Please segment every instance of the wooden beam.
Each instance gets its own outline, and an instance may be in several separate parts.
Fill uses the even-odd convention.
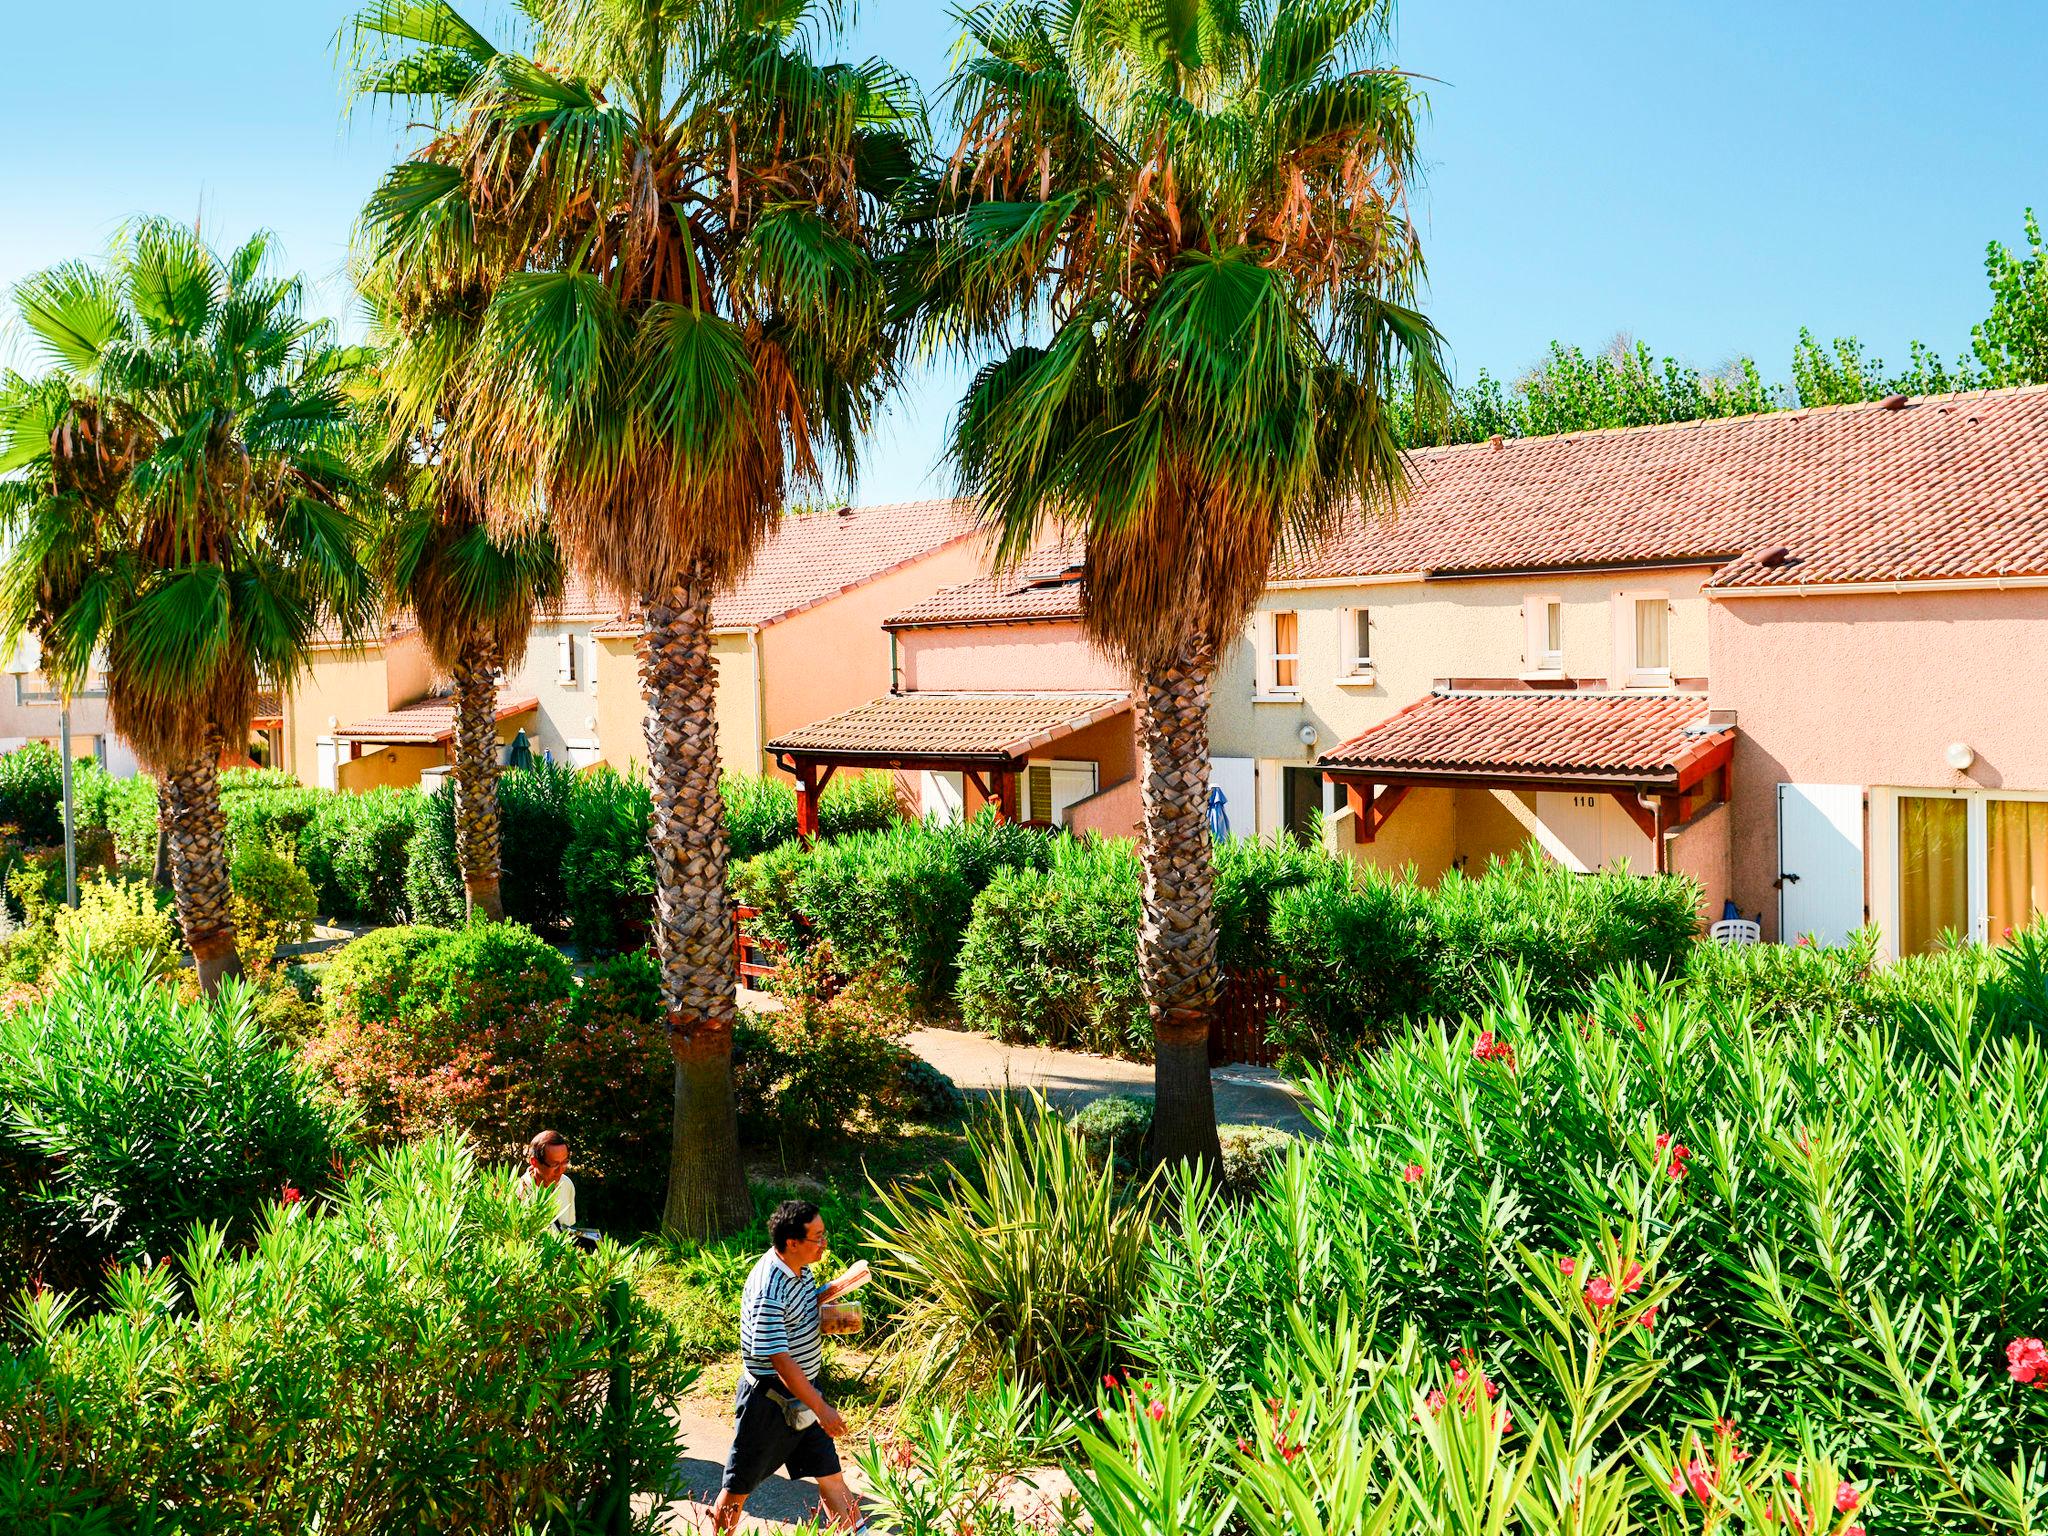
[[[1409,792],[1409,786],[1403,784],[1380,787],[1368,782],[1345,780],[1344,784],[1354,819],[1354,839],[1360,843],[1373,843],[1389,817]]]
[[[801,764],[797,770],[797,818],[799,835],[807,843],[815,842],[820,830],[818,803],[819,786],[816,777],[816,770],[811,764]]]
[[[1005,821],[1016,822],[1025,819],[1020,815],[1019,794],[1019,775],[1014,767],[996,772],[995,777],[996,800],[999,817]]]

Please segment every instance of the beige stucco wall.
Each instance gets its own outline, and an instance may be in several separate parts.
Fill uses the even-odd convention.
[[[1477,876],[1491,858],[1507,856],[1529,842],[1527,833],[1491,791],[1478,788],[1412,788],[1387,819],[1372,844],[1360,843],[1355,838],[1356,823],[1342,796],[1330,833],[1336,850],[1377,868],[1398,871],[1412,867],[1419,881],[1432,884],[1454,867]]]
[[[44,742],[56,749],[60,746],[61,710],[57,701],[40,702],[32,695],[47,691],[48,683],[40,674],[0,677],[0,750],[9,750],[30,741]],[[130,743],[112,731],[105,694],[96,688],[73,698],[70,707],[71,750],[74,758],[96,758],[115,777],[128,777],[140,770]]]
[[[526,650],[501,681],[501,692],[514,697],[531,697],[537,700],[537,714],[529,724],[529,737],[536,755],[548,754],[558,763],[579,765],[601,752],[600,725],[587,723],[597,719],[602,669],[594,664],[593,621],[543,622],[533,626]],[[561,678],[560,641],[566,636],[575,647],[574,679],[565,683]]]
[[[1732,831],[1735,819],[1728,803],[1714,803],[1666,837],[1666,868],[1673,874],[1688,875],[1698,881],[1703,892],[1699,910],[1703,924],[1720,919],[1724,903],[1732,891]]]
[[[1076,835],[1089,834],[1106,837],[1133,837],[1137,835],[1142,817],[1142,806],[1138,779],[1133,776],[1099,789],[1096,795],[1067,808],[1066,826]]]
[[[645,702],[639,680],[635,638],[600,637],[595,685],[589,704],[598,721],[597,736],[600,760],[624,772],[644,767],[646,761]],[[715,633],[711,644],[718,673],[716,708],[721,766],[729,771],[758,772],[762,742],[758,704],[759,670],[752,631],[736,630]]]
[[[338,789],[359,793],[379,788],[418,787],[423,771],[445,764],[448,760],[447,753],[437,747],[413,746],[393,746],[365,750],[363,755],[353,760],[336,764],[336,785]]]
[[[1300,698],[1269,702],[1254,700],[1255,648],[1249,640],[1230,647],[1219,669],[1212,700],[1211,749],[1215,755],[1301,761],[1300,726],[1313,723],[1318,733],[1317,751],[1327,751],[1427,695],[1435,679],[1504,680],[1522,676],[1527,632],[1522,604],[1531,597],[1558,597],[1563,603],[1564,674],[1595,686],[1626,686],[1617,652],[1618,596],[1664,592],[1671,602],[1669,641],[1674,679],[1702,679],[1708,674],[1707,607],[1699,589],[1708,571],[1699,569],[1450,581],[1404,580],[1339,587],[1270,588],[1260,600],[1259,615],[1290,609],[1299,614]],[[1359,606],[1372,611],[1374,676],[1368,684],[1344,678],[1348,613]],[[1253,634],[1262,634],[1268,620],[1254,618]]]
[[[388,711],[428,695],[439,682],[421,637],[411,633],[371,649],[324,648],[313,651],[306,673],[295,682],[283,701],[283,768],[306,784],[316,782],[318,739],[332,733],[331,721],[343,726]]]
[[[1732,886],[1744,914],[1761,913],[1767,938],[1777,936],[1777,786],[1783,782],[1931,788],[2048,789],[2048,711],[2040,708],[2041,680],[2048,663],[2048,590],[2020,590],[1725,598],[1709,604],[1714,665],[1709,698],[1717,710],[1733,711],[1737,730],[1732,797]],[[1977,757],[1966,772],[1949,769],[1943,753],[1955,741],[1970,745]]]
[[[1077,620],[899,630],[904,691],[958,691],[1027,689],[1125,691],[1131,686],[1129,671],[1087,640]]]
[[[622,771],[645,761],[644,704],[639,685],[636,640],[633,636],[599,636],[597,643],[597,684],[594,692],[601,760]]]

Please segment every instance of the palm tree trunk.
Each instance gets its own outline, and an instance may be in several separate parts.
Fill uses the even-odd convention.
[[[1221,1157],[1208,1059],[1208,1038],[1218,990],[1210,826],[1208,818],[1208,705],[1215,653],[1205,642],[1191,641],[1165,663],[1152,667],[1143,678],[1136,719],[1143,753],[1141,785],[1144,881],[1139,953],[1142,981],[1155,1039],[1155,1097],[1151,1152],[1157,1162],[1201,1162],[1220,1172]]]
[[[732,913],[726,882],[728,851],[720,793],[715,698],[717,680],[710,633],[711,586],[696,572],[673,591],[648,598],[639,669],[648,704],[646,722],[652,797],[651,847],[655,886],[657,951],[676,1073],[670,1173],[663,1223],[665,1230],[697,1239],[739,1229],[752,1221],[752,1206],[739,1153],[732,1079],[732,1054],[737,982]]]
[[[499,771],[496,708],[499,660],[487,638],[475,637],[466,642],[451,669],[455,706],[453,763],[456,853],[470,918],[499,923],[504,917],[501,887],[501,834],[496,786]]]
[[[201,991],[211,995],[224,977],[242,974],[233,921],[225,823],[219,792],[219,744],[210,742],[204,751],[165,772],[158,788],[176,908],[185,943],[192,953]]]

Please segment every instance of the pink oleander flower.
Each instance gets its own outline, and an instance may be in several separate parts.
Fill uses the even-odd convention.
[[[1432,1414],[1440,1412],[1445,1405],[1446,1399],[1444,1392],[1440,1389],[1433,1389],[1425,1396],[1424,1405]]]
[[[299,1203],[302,1198],[301,1192],[297,1187],[288,1185],[283,1188],[280,1199],[283,1204],[290,1205]]]
[[[1690,1149],[1680,1142],[1671,1148],[1671,1160],[1668,1172],[1672,1179],[1684,1178],[1686,1160],[1692,1155]]]
[[[1654,1144],[1655,1150],[1661,1153],[1669,1144],[1671,1140],[1671,1133],[1665,1132],[1657,1135]]]
[[[1713,1466],[1701,1458],[1695,1457],[1682,1469],[1675,1469],[1669,1491],[1675,1496],[1682,1495],[1688,1486],[1697,1500],[1703,1504],[1709,1503],[1718,1480],[1718,1475]]]
[[[1846,1482],[1839,1485],[1835,1498],[1835,1507],[1838,1512],[1846,1514],[1855,1512],[1860,1505],[1861,1499],[1859,1491],[1852,1485]]]
[[[2009,1376],[2015,1381],[2030,1385],[2037,1389],[2048,1388],[2048,1349],[2038,1337],[2019,1337],[2009,1342],[2006,1349]]]
[[[1620,1288],[1624,1293],[1633,1291],[1641,1287],[1644,1266],[1638,1262],[1630,1262],[1621,1279]]]
[[[1424,1176],[1424,1170],[1421,1164],[1411,1163],[1404,1168],[1403,1177],[1405,1182],[1411,1184],[1420,1182]]]
[[[1472,1054],[1475,1060],[1485,1061],[1500,1060],[1512,1070],[1516,1060],[1514,1047],[1507,1040],[1498,1038],[1492,1031],[1481,1032]]]
[[[1569,1277],[1574,1274],[1576,1267],[1575,1257],[1565,1256],[1560,1259],[1560,1271],[1563,1276]]]
[[[1252,1443],[1247,1437],[1239,1437],[1237,1441],[1237,1449],[1241,1455],[1249,1455],[1252,1450]]]
[[[1638,1325],[1646,1329],[1653,1329],[1659,1306],[1653,1305],[1645,1309],[1638,1319]]]
[[[1164,1403],[1154,1399],[1147,1405],[1146,1412],[1148,1417],[1156,1422],[1162,1420],[1166,1415],[1167,1410]]]
[[[1112,1391],[1117,1390],[1121,1384],[1118,1379],[1113,1373],[1103,1375],[1103,1386]]]
[[[1604,1308],[1614,1303],[1615,1289],[1612,1281],[1604,1276],[1596,1276],[1585,1288],[1584,1295],[1589,1304],[1595,1308]]]

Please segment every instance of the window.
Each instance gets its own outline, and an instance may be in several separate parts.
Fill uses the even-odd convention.
[[[1353,673],[1368,673],[1374,669],[1372,642],[1373,619],[1369,609],[1361,607],[1349,610],[1348,642],[1350,649],[1348,660],[1348,670]]]
[[[1277,611],[1272,616],[1272,661],[1271,684],[1275,691],[1293,691],[1299,688],[1299,615],[1293,611]]]
[[[1560,597],[1540,595],[1527,599],[1524,610],[1526,625],[1525,648],[1525,670],[1534,673],[1563,674],[1563,605]]]
[[[1899,919],[1899,953],[1916,954],[1934,950],[1945,933],[1964,934],[1968,928],[1967,802],[1959,797],[1901,796],[1898,803]]]
[[[558,683],[564,686],[573,686],[579,679],[577,646],[573,635],[562,635],[557,638],[558,656]]]
[[[1668,674],[1670,670],[1668,643],[1669,604],[1662,596],[1636,599],[1634,603],[1635,660],[1634,671],[1638,674]]]

